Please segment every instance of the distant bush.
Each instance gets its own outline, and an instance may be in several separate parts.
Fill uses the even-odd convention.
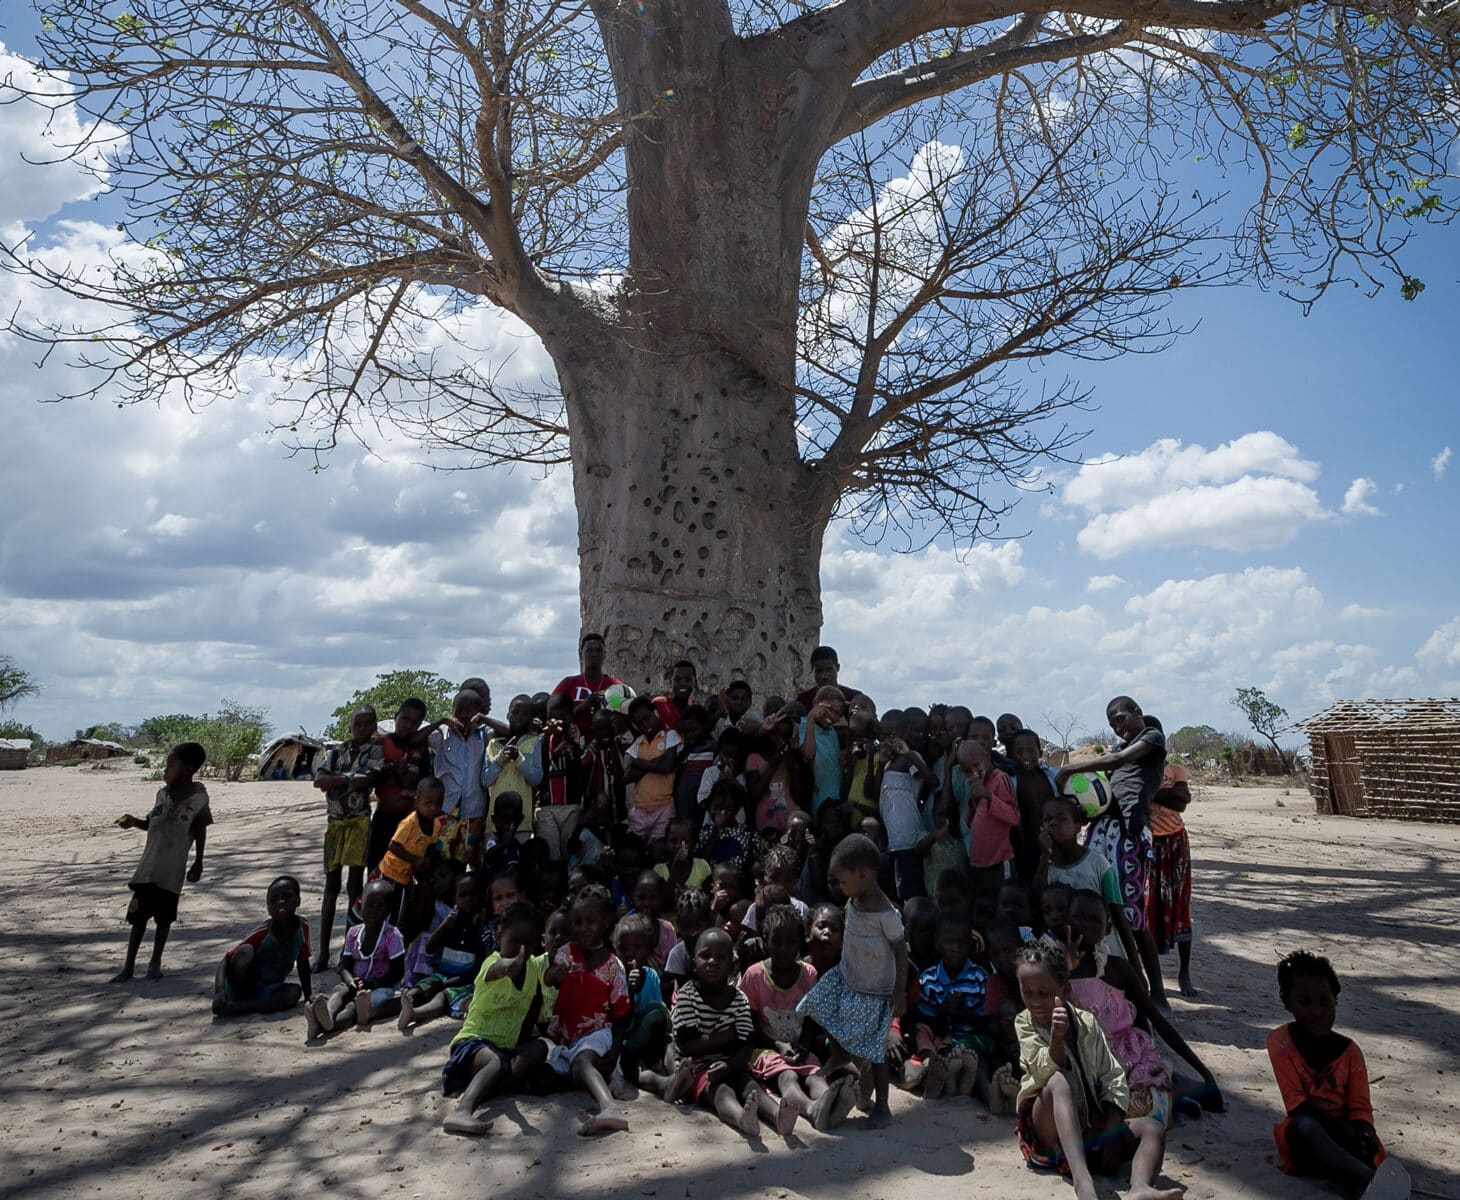
[[[134,764],[144,768],[150,766],[150,760],[148,756],[144,754],[139,754],[134,756],[133,760]]]
[[[226,698],[221,701],[218,713],[198,716],[173,714],[151,717],[142,722],[131,732],[134,740],[164,752],[182,742],[195,741],[203,746],[207,754],[206,772],[236,781],[251,759],[259,753],[269,729],[267,709],[250,707]]]

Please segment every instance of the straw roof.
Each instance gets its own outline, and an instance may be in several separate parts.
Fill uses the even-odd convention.
[[[1339,700],[1318,713],[1294,723],[1287,728],[1317,734],[1334,730],[1380,732],[1402,724],[1408,731],[1460,728],[1460,698],[1431,698],[1427,699],[1383,699]]]

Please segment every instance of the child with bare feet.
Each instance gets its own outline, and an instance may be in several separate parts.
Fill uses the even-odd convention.
[[[423,955],[435,965],[435,970],[402,990],[399,997],[400,1009],[397,1026],[402,1033],[444,1015],[463,1016],[471,1001],[474,981],[487,957],[497,946],[492,924],[487,918],[482,873],[468,872],[457,878],[454,908],[426,939]]]
[[[177,910],[184,879],[195,881],[202,875],[204,814],[209,810],[208,792],[193,777],[206,761],[206,750],[197,742],[177,744],[166,758],[162,784],[147,817],[139,818],[127,813],[116,821],[117,827],[142,829],[148,834],[143,854],[129,885],[133,895],[126,916],[131,928],[124,966],[110,981],[123,984],[133,978],[137,956],[149,919],[154,923],[154,942],[146,977],[151,982],[162,978],[161,959]],[[187,865],[188,852],[196,840],[198,848],[193,867]]]
[[[284,1011],[311,997],[309,925],[296,914],[302,899],[299,881],[291,876],[279,876],[269,885],[265,901],[269,919],[224,957],[215,974],[212,1010],[216,1017]],[[290,971],[298,971],[298,986],[288,981]]]
[[[543,976],[545,986],[558,989],[549,1028],[548,1067],[559,1077],[570,1079],[575,1086],[589,1092],[597,1109],[584,1114],[578,1133],[585,1136],[628,1129],[628,1115],[610,1093],[608,1080],[617,1062],[631,1006],[625,969],[606,944],[616,913],[611,894],[601,886],[591,884],[580,891],[571,909],[573,940],[562,946]]]
[[[730,982],[735,960],[734,942],[722,928],[712,927],[701,934],[695,945],[694,977],[680,988],[675,1000],[672,1018],[674,1042],[680,1058],[672,1076],[645,1069],[639,1076],[640,1085],[670,1102],[685,1101],[710,1109],[726,1124],[751,1140],[758,1137],[761,1117],[782,1133],[789,1132],[781,1106],[749,1075],[748,1066],[753,1049],[754,1021],[747,997]],[[791,1124],[797,1113],[788,1109]]]
[[[894,1018],[901,1018],[906,1010],[908,959],[904,928],[899,913],[877,883],[881,857],[875,843],[861,834],[851,834],[838,842],[830,857],[829,874],[847,899],[841,961],[824,974],[798,1005],[798,1010],[816,1022],[835,1041],[837,1052],[830,1068],[844,1067],[853,1057],[869,1064],[876,1097],[868,1120],[871,1128],[884,1128],[892,1121],[888,1101],[890,1076],[886,1052]]]
[[[1021,1152],[1031,1169],[1055,1171],[1070,1177],[1078,1200],[1097,1200],[1092,1172],[1107,1174],[1131,1160],[1131,1189],[1123,1194],[1130,1200],[1178,1200],[1181,1191],[1154,1187],[1164,1148],[1164,1131],[1158,1122],[1145,1118],[1127,1121],[1126,1112],[1130,1100],[1128,1081],[1094,1017],[1069,1003],[1069,973],[1064,946],[1041,942],[1028,945],[1020,952],[1018,977],[1025,1008],[1016,1021],[1020,1041],[1023,1082],[1018,1096],[1017,1131]]]
[[[748,1065],[752,1076],[780,1098],[782,1120],[777,1132],[789,1132],[798,1116],[805,1117],[817,1131],[832,1128],[847,1116],[857,1099],[850,1073],[834,1080],[821,1071],[804,1038],[810,1024],[795,1006],[817,981],[816,969],[800,959],[806,944],[806,928],[801,914],[788,904],[771,907],[762,918],[760,934],[768,955],[745,971],[739,985],[748,1000],[756,1023],[757,1045]]]
[[[361,898],[361,922],[349,928],[339,964],[339,983],[328,995],[317,993],[305,1011],[307,1023],[307,1041],[313,1041],[326,1033],[357,1025],[366,1026],[377,1017],[394,1016],[400,1003],[395,991],[403,976],[406,950],[400,931],[388,920],[395,896],[391,882],[378,878],[366,886]]]
[[[451,1042],[449,1058],[442,1072],[443,1095],[461,1094],[456,1107],[443,1123],[445,1131],[474,1137],[490,1130],[492,1119],[475,1117],[475,1109],[490,1096],[516,1090],[547,1060],[547,1043],[530,1035],[542,1005],[541,986],[544,964],[536,952],[541,940],[541,920],[532,905],[521,901],[511,906],[498,922],[499,951],[488,956],[477,975],[463,1025]]]
[[[928,1060],[923,1093],[926,1099],[987,1094],[988,1063],[993,1049],[984,1013],[987,973],[972,961],[973,940],[966,914],[947,910],[938,916],[936,933],[939,961],[924,970],[919,978],[916,1042],[920,1054]]]

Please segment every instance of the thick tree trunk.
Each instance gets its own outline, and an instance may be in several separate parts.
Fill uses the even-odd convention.
[[[624,128],[630,269],[601,328],[549,340],[567,404],[580,541],[583,628],[605,633],[609,670],[637,687],[663,688],[672,662],[682,657],[696,662],[704,688],[744,676],[760,697],[804,684],[821,623],[819,564],[823,536],[835,503],[835,488],[799,457],[794,393],[799,269],[814,162],[786,154],[789,80],[771,78],[736,39],[723,0],[651,0],[647,5],[619,7],[601,21],[622,112],[640,114]]]
[[[819,636],[821,620],[819,561],[829,510],[793,443],[766,422],[766,408],[779,409],[782,398],[733,360],[711,351],[670,356],[627,351],[580,366],[569,388],[575,496],[578,513],[583,628],[605,634],[608,669],[636,688],[664,689],[672,662],[683,657],[697,663],[702,687],[712,689],[739,677],[749,680],[758,698],[805,684],[808,654]]]

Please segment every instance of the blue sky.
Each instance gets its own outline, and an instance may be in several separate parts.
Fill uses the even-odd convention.
[[[1416,240],[1416,270],[1428,288],[1416,303],[1335,288],[1306,318],[1296,304],[1253,287],[1183,293],[1169,309],[1175,323],[1200,327],[1162,355],[1045,367],[1057,377],[1067,368],[1095,389],[1083,453],[1100,463],[1051,472],[1052,493],[1027,497],[1005,528],[1028,537],[900,557],[865,548],[834,528],[823,555],[827,639],[840,648],[846,678],[887,704],[963,702],[980,711],[1016,710],[1035,728],[1070,712],[1083,730],[1098,728],[1107,696],[1129,690],[1168,723],[1238,724],[1227,698],[1238,685],[1260,685],[1298,716],[1340,696],[1460,694],[1460,570],[1453,549],[1460,465],[1439,469],[1435,459],[1460,443],[1454,380],[1460,246],[1452,230],[1424,230]],[[11,713],[53,737],[90,723],[212,708],[223,695],[268,707],[277,726],[319,728],[329,709],[378,671],[407,666],[488,677],[500,696],[548,685],[573,668],[577,610],[575,528],[567,474],[429,472],[409,445],[384,444],[371,456],[344,450],[318,475],[269,437],[268,385],[261,369],[245,375],[245,395],[204,412],[48,400],[75,386],[55,362],[37,370],[34,349],[0,337],[0,399],[6,430],[7,507],[0,514],[0,647],[41,678],[46,690]],[[0,106],[0,228],[9,243],[30,229],[39,252],[101,262],[115,239],[88,182],[73,167],[27,168],[17,154],[42,145],[36,114]],[[65,316],[70,311],[13,277],[0,277],[0,303]],[[482,341],[507,346],[520,333],[483,316]],[[528,345],[514,361],[525,372],[548,369],[540,351]],[[27,44],[13,28],[11,57]]]

